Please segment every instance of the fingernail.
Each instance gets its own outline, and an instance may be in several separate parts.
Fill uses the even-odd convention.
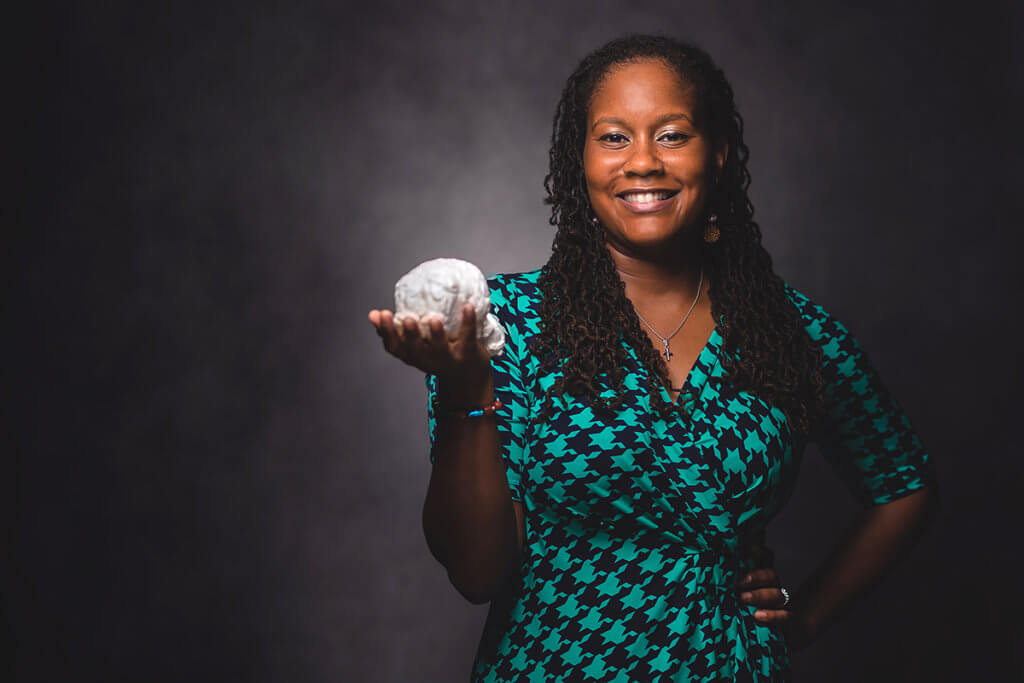
[[[744,600],[750,600],[752,597],[752,593],[748,592],[745,592],[741,594],[741,598]]]
[[[754,614],[756,618],[764,618],[767,616],[766,612],[758,610]]]

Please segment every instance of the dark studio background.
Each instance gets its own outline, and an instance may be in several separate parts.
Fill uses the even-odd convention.
[[[944,509],[934,527],[868,598],[794,661],[799,681],[1000,681],[1024,679],[1024,612],[1018,556],[1024,474],[1017,433],[1020,410],[1020,148],[1020,3],[964,3],[957,12],[813,3],[706,3],[256,3],[93,4],[39,9],[33,38],[8,58],[30,111],[9,134],[11,147],[26,156],[11,191],[28,206],[11,209],[7,372],[13,392],[9,510],[15,554],[3,592],[18,681],[465,681],[487,610],[461,599],[427,549],[419,520],[429,472],[423,376],[385,353],[366,316],[371,308],[393,308],[393,282],[423,259],[464,257],[488,272],[528,271],[545,263],[554,234],[541,201],[553,110],[565,79],[584,53],[625,31],[666,32],[704,45],[730,77],[745,124],[756,215],[779,273],[851,327],[910,416],[937,463]],[[856,509],[814,448],[809,450],[793,501],[768,532],[781,578],[794,588],[818,562]]]

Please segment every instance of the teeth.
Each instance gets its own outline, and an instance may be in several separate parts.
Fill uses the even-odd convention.
[[[647,203],[668,198],[671,193],[666,191],[662,191],[658,192],[648,192],[644,193],[634,192],[624,194],[623,197],[626,201],[633,203]]]

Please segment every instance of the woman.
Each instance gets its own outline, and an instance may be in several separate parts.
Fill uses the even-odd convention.
[[[397,329],[388,310],[369,313],[389,352],[427,373],[432,471],[423,517],[428,544],[458,590],[474,603],[492,602],[473,668],[473,680],[772,681],[789,679],[789,650],[803,647],[888,568],[924,525],[934,501],[930,461],[907,419],[846,327],[774,273],[748,198],[747,150],[728,81],[702,50],[663,36],[631,36],[608,43],[584,59],[569,79],[557,107],[546,187],[556,233],[552,255],[543,269],[488,277],[493,310],[508,332],[505,354],[491,359],[476,338],[472,307],[465,307],[460,336],[449,340],[437,322],[423,338],[412,319]],[[770,566],[770,553],[745,552],[790,497],[806,442],[814,440],[865,510],[856,527],[791,599]],[[469,417],[466,411],[486,407],[483,416]]]

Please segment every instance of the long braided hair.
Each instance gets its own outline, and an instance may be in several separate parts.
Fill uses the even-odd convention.
[[[705,272],[710,275],[709,299],[725,353],[720,353],[726,381],[753,392],[784,411],[793,431],[809,436],[823,411],[821,352],[812,343],[763,245],[747,192],[751,180],[747,167],[749,151],[743,141],[743,120],[735,108],[732,87],[704,50],[663,35],[630,35],[611,41],[585,57],[568,79],[555,112],[544,203],[551,206],[550,224],[557,227],[551,256],[539,274],[541,331],[530,343],[546,371],[561,366],[562,374],[548,390],[549,397],[571,392],[598,410],[614,410],[622,406],[625,354],[620,333],[646,368],[652,407],[663,417],[678,409],[659,395],[658,382],[668,382],[668,368],[639,323],[605,243],[605,234],[590,205],[583,166],[583,154],[589,103],[603,76],[617,64],[655,58],[671,66],[695,94],[697,127],[712,141],[727,141],[729,151],[716,188],[707,203],[718,216],[720,240],[704,247]],[[541,415],[553,406],[549,400]]]

